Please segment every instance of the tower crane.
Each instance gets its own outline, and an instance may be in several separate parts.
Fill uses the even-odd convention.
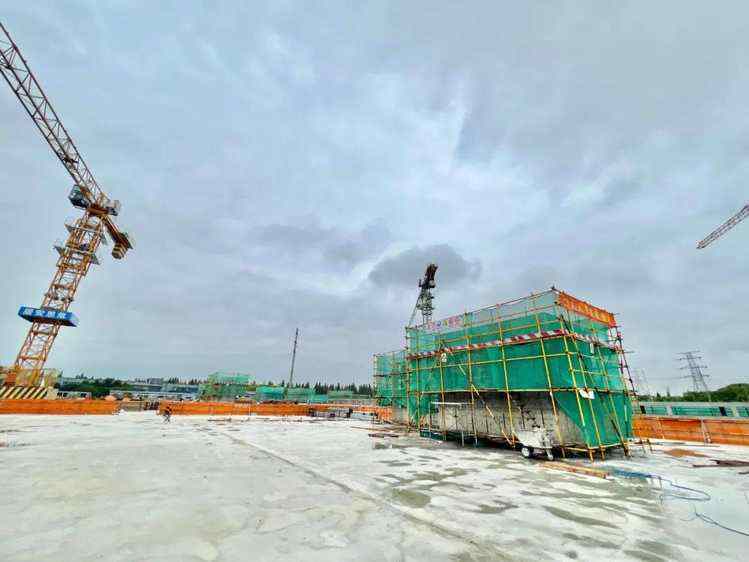
[[[749,203],[745,205],[745,206],[697,244],[697,249],[703,249],[729,231],[749,216]]]
[[[40,376],[55,339],[62,326],[76,326],[79,320],[69,309],[81,281],[87,274],[91,266],[99,263],[96,252],[101,244],[107,244],[107,235],[113,244],[112,257],[121,260],[134,245],[132,236],[118,227],[114,219],[120,214],[120,201],[110,199],[100,187],[52,105],[5,26],[0,21],[0,72],[43,137],[72,179],[73,185],[68,197],[73,206],[83,212],[81,216],[64,224],[69,234],[65,243],[54,246],[59,255],[53,279],[38,308],[23,306],[19,309],[18,315],[32,324],[14,363],[5,379],[5,385],[14,385],[19,373],[27,372],[29,381],[34,381]]]
[[[432,304],[434,297],[431,291],[436,287],[435,275],[438,268],[437,264],[431,263],[427,267],[423,278],[419,280],[418,284],[420,291],[409,321],[408,326],[412,326],[416,317],[417,311],[421,310],[423,323],[430,322],[434,308]]]

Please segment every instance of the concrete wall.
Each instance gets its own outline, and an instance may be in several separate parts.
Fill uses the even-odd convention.
[[[474,404],[471,408],[470,393],[445,393],[444,404],[433,404],[435,411],[423,417],[422,424],[438,431],[464,432],[472,435],[476,433],[479,437],[510,438],[516,430],[531,430],[535,426],[553,430],[553,439],[555,444],[560,444],[554,419],[554,414],[548,393],[536,392],[511,393],[511,422],[505,394],[482,394],[483,402],[474,395]],[[562,439],[566,445],[583,444],[584,440],[580,430],[561,410],[557,409]],[[406,409],[394,408],[393,419],[405,423],[407,419]],[[434,395],[433,402],[443,402],[441,395]]]

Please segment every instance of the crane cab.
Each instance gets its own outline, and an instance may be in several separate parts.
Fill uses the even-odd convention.
[[[83,191],[79,185],[74,185],[70,192],[68,197],[72,205],[77,208],[84,210],[88,209],[93,206],[92,211],[114,216],[118,216],[121,209],[121,204],[119,200],[106,199],[106,200],[102,205],[96,204],[92,205],[86,197]]]
[[[69,194],[68,198],[73,206],[79,209],[85,210],[89,207],[89,203],[82,191],[78,185],[74,185]]]

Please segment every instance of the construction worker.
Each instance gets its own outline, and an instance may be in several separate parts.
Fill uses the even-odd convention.
[[[164,423],[170,423],[171,414],[172,414],[171,406],[167,405],[165,409],[163,414],[164,418]]]

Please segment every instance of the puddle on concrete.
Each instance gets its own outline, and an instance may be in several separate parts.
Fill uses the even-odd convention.
[[[496,501],[494,505],[486,504],[479,504],[477,510],[479,513],[490,514],[498,514],[503,512],[517,507],[517,505],[509,502]]]
[[[472,492],[476,490],[476,487],[473,485],[461,484],[450,482],[445,482],[440,485],[440,490],[456,490],[459,492]]]
[[[503,463],[491,462],[493,463],[486,464],[483,468],[490,469],[498,469],[521,473],[527,472],[528,468],[527,466],[522,466],[517,463],[507,462],[509,463]]]
[[[401,444],[397,444],[390,442],[373,442],[373,450],[388,449],[404,449],[410,446],[409,445]]]
[[[543,506],[546,511],[560,518],[586,525],[607,527],[610,528],[617,528],[617,526],[607,522],[589,517],[580,516],[563,509],[551,506]]]
[[[395,488],[391,490],[391,492],[393,498],[400,503],[411,507],[422,508],[430,503],[430,498],[428,495],[421,492],[405,489]]]
[[[386,474],[381,477],[374,478],[379,481],[383,482],[391,486],[398,486],[407,485],[414,480],[409,478],[404,478],[391,474]]]
[[[649,540],[640,540],[635,544],[638,548],[654,555],[668,560],[672,560],[676,558],[676,553],[673,548],[660,542]]]
[[[384,464],[388,466],[395,467],[410,466],[414,463],[403,461],[394,461],[385,460],[381,461],[378,461],[379,463]]]
[[[666,562],[672,558],[663,558],[649,552],[638,550],[625,550],[624,552],[627,556],[633,560],[637,560],[645,562]]]
[[[617,549],[620,547],[615,543],[598,539],[590,535],[584,536],[577,535],[573,533],[565,532],[562,536],[570,540],[581,543],[587,547],[593,547],[609,549]]]
[[[413,480],[428,480],[436,482],[442,481],[448,478],[456,477],[466,475],[471,472],[475,472],[475,470],[468,471],[468,470],[460,468],[451,468],[441,472],[432,471],[416,472],[412,472]]]
[[[396,486],[402,486],[417,481],[428,481],[415,487],[419,490],[428,490],[437,484],[442,482],[448,478],[460,476],[468,474],[475,471],[467,471],[461,468],[451,468],[442,473],[434,471],[420,472],[411,472],[408,476],[398,475],[388,473],[375,478],[375,480]],[[474,489],[473,487],[456,483],[448,482],[444,482],[441,486],[450,486],[462,491],[470,491]],[[401,466],[401,465],[391,462],[389,466]]]

